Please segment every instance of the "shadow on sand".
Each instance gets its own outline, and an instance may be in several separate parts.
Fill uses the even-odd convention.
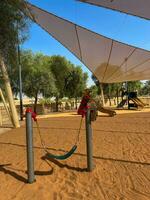
[[[67,168],[67,169],[76,171],[81,172],[86,172],[87,170],[88,169],[84,168],[69,166],[68,164],[64,164],[57,160],[52,158],[48,158],[46,155],[41,158],[43,160],[48,160],[52,162],[56,165],[60,167],[61,168]]]
[[[27,174],[27,171],[21,170],[11,167],[11,163],[7,164],[1,164],[0,167],[0,172],[2,172],[6,174],[8,174],[18,180],[24,183],[28,183],[28,180],[22,176],[17,173],[16,172],[16,171],[21,172],[25,174]],[[34,174],[38,176],[45,176],[53,174],[53,169],[52,166],[50,171],[34,171]]]

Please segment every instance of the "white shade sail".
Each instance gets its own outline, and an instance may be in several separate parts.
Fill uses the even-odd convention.
[[[34,21],[38,24],[46,31],[62,44],[69,50],[86,65],[89,69],[97,78],[101,82],[105,83],[109,83],[139,80],[143,80],[150,79],[150,51],[148,51],[134,47],[134,46],[127,45],[103,36],[68,21],[56,16],[28,3],[28,8],[32,16],[34,16]]]
[[[136,16],[150,20],[150,0],[76,0],[78,1],[95,5],[102,7],[104,7],[110,9],[119,11],[128,14]]]

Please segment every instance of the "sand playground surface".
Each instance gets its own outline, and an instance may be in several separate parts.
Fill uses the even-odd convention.
[[[92,123],[93,131],[93,159],[95,167],[92,172],[86,172],[87,163],[86,154],[85,121],[83,121],[80,136],[80,140],[76,152],[69,158],[63,161],[46,158],[40,142],[36,125],[34,122],[34,155],[35,175],[36,181],[32,184],[27,184],[26,144],[25,124],[21,128],[2,131],[0,133],[0,178],[1,182],[0,187],[0,199],[3,200],[86,200],[150,200],[150,110],[144,110],[140,111],[117,111],[116,117],[110,117],[100,114],[96,121]],[[73,146],[76,139],[80,121],[80,117],[74,113],[57,114],[44,117],[39,117],[38,121],[43,139],[48,147],[50,152],[56,154],[63,154]]]

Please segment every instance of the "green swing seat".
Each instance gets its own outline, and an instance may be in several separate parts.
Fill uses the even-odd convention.
[[[47,156],[49,158],[59,159],[60,160],[64,160],[68,158],[76,151],[77,147],[77,145],[75,145],[70,149],[71,150],[66,153],[67,154],[60,155],[56,155],[52,154],[47,151],[46,157]]]

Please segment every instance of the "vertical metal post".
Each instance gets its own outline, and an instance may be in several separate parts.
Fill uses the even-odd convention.
[[[87,171],[90,171],[88,172],[92,171],[93,167],[93,150],[92,135],[91,121],[90,116],[90,109],[87,109],[86,118],[86,139],[87,155]]]
[[[31,112],[27,112],[26,115],[26,135],[27,151],[27,169],[28,179],[28,183],[33,183],[35,181],[34,170],[34,160],[33,145],[33,130],[32,119]]]

